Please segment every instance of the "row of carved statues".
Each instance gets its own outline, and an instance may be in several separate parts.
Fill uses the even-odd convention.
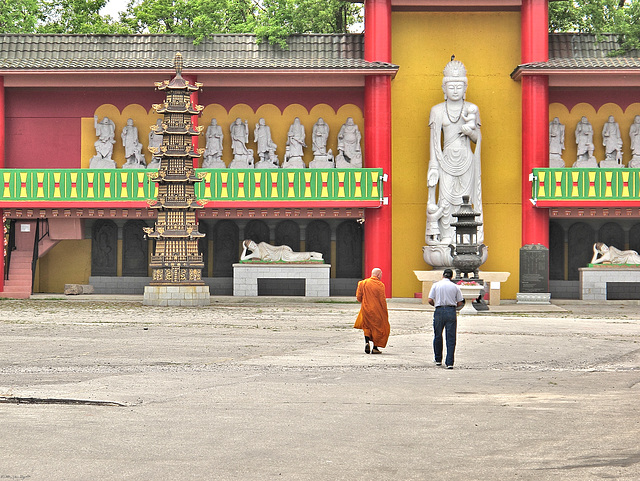
[[[582,168],[616,168],[625,167],[622,162],[623,144],[620,128],[612,114],[602,127],[602,143],[605,153],[604,159],[597,161],[594,155],[595,148],[593,139],[594,133],[593,128],[586,116],[582,117],[575,128],[575,140],[577,147],[577,158],[571,167]],[[549,168],[562,168],[567,167],[562,157],[562,153],[565,148],[565,126],[560,121],[557,116],[549,123]],[[628,168],[640,168],[640,115],[636,115],[629,129],[630,145],[632,157],[628,164]]]
[[[257,168],[306,168],[303,157],[307,144],[306,129],[297,116],[288,130],[284,158],[281,164],[276,152],[277,144],[273,141],[270,128],[264,118],[260,118],[253,131],[253,140],[256,150],[248,148],[250,130],[248,121],[237,118],[229,128],[233,158],[228,168],[246,169]],[[335,157],[331,149],[326,149],[329,136],[329,126],[321,116],[312,127],[311,144],[314,159],[309,163],[309,168],[362,168],[363,164],[361,144],[361,132],[352,117],[348,117],[338,133],[337,142],[338,153]],[[94,144],[97,154],[90,160],[90,168],[103,169],[116,169],[116,163],[112,158],[115,141],[115,123],[106,116],[99,122],[95,115],[94,124],[98,138]],[[147,165],[145,156],[142,152],[143,146],[139,140],[138,130],[130,118],[121,133],[121,139],[125,152],[126,163],[121,168],[142,168],[159,169],[160,157],[152,156],[152,161]],[[206,131],[206,144],[202,168],[217,169],[228,167],[222,159],[224,134],[222,128],[214,117]],[[148,141],[149,152],[157,151],[163,143],[163,135],[155,132],[162,130],[162,120],[158,119],[155,127],[150,130]],[[257,153],[257,163],[253,155]]]

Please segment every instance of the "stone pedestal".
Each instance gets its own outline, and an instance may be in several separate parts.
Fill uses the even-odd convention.
[[[616,266],[609,265],[602,266],[579,268],[580,278],[580,294],[582,300],[601,300],[614,299],[618,300],[623,299],[638,299],[640,288],[640,268],[634,266],[614,265]]]
[[[469,286],[461,285],[459,286],[465,300],[465,303],[463,307],[459,312],[459,314],[464,315],[476,315],[477,313],[476,309],[473,307],[472,302],[478,297],[483,286],[482,285],[474,286]]]
[[[519,291],[516,296],[518,304],[550,304],[549,279],[549,252],[547,248],[540,244],[529,244],[524,246],[520,250],[520,276]]]
[[[294,282],[304,280],[304,297],[330,297],[330,264],[297,264],[275,263],[239,263],[233,265],[233,296],[258,296],[258,279],[281,280]]]
[[[143,301],[143,305],[154,306],[177,306],[182,307],[205,306],[210,305],[210,297],[209,286],[203,285],[201,286],[145,286]]]

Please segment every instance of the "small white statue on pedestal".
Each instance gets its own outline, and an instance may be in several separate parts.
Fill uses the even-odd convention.
[[[279,160],[275,152],[277,146],[272,140],[270,127],[266,123],[264,118],[260,118],[254,129],[254,141],[257,145],[257,153],[260,160],[255,164],[255,168],[260,169],[268,169],[279,168]]]
[[[206,145],[204,155],[204,159],[202,164],[202,168],[209,169],[222,169],[226,168],[226,164],[221,159],[223,151],[223,139],[224,135],[221,126],[217,123],[217,119],[213,118],[210,124],[207,128],[206,135]]]
[[[282,168],[305,168],[306,166],[303,160],[304,151],[306,134],[304,126],[301,124],[300,120],[297,116],[288,131],[288,137],[286,145],[286,152]]]
[[[558,117],[556,117],[549,123],[549,168],[566,168],[562,155],[563,151],[565,148],[565,126],[560,122]]]
[[[602,132],[603,140],[603,145],[605,148],[605,159],[600,162],[599,166],[602,168],[618,168],[623,167],[622,160],[622,148],[623,144],[619,126],[612,115],[610,115],[606,123],[604,124]]]
[[[157,133],[163,131],[162,123],[162,119],[157,119],[155,126],[152,126],[148,137],[148,149],[152,154],[152,161],[147,165],[147,169],[159,169],[161,161],[161,157],[157,155],[163,142],[163,133]]]
[[[329,127],[321,116],[314,125],[312,132],[312,148],[314,156],[313,160],[310,162],[309,167],[321,169],[334,168],[335,164],[333,154],[331,150],[327,151],[327,142],[329,134]]]
[[[249,133],[248,122],[246,119],[244,122],[238,117],[230,127],[230,132],[232,144],[232,149],[234,156],[229,168],[240,169],[249,169],[254,168],[253,150],[247,148],[246,144],[248,143]]]
[[[126,163],[121,167],[124,169],[138,169],[147,167],[145,156],[141,153],[142,145],[139,141],[137,127],[135,127],[131,118],[129,118],[126,125],[121,132],[121,137],[125,152]]]
[[[577,146],[577,158],[573,165],[576,168],[595,168],[599,166],[593,154],[594,150],[593,137],[593,129],[586,116],[583,116],[576,127],[575,134],[575,138]]]
[[[632,124],[629,131],[630,141],[630,146],[632,154],[632,157],[628,165],[629,168],[640,168],[640,115],[636,115]]]
[[[361,140],[361,134],[357,125],[354,121],[352,117],[349,117],[340,129],[338,136],[338,149],[339,153],[336,157],[336,168],[362,168],[363,164],[362,153],[360,144]]]
[[[102,121],[99,123],[97,114],[94,118],[94,125],[98,139],[94,144],[96,150],[96,154],[90,161],[90,168],[95,169],[116,169],[116,162],[112,160],[113,146],[115,143],[115,123],[105,116]]]

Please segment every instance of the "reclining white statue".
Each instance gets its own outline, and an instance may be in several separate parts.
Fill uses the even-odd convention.
[[[246,260],[255,259],[270,262],[279,262],[323,261],[323,255],[318,252],[294,252],[290,247],[285,245],[279,246],[274,246],[262,241],[258,244],[251,240],[247,239],[243,241],[243,251],[241,256],[241,260]]]

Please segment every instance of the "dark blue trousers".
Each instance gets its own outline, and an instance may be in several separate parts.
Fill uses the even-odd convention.
[[[435,360],[437,362],[442,362],[443,352],[443,330],[445,331],[447,352],[446,353],[445,365],[449,366],[453,366],[454,362],[454,354],[456,342],[457,316],[457,312],[455,307],[437,307],[435,311],[433,320],[434,336],[433,344]]]

